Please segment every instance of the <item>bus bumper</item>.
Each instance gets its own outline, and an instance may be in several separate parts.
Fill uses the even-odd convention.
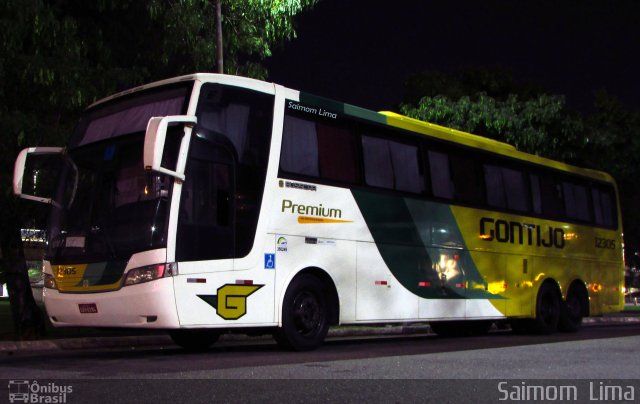
[[[53,289],[44,289],[43,298],[48,317],[55,327],[67,327],[71,326],[88,327],[150,328],[178,328],[179,324],[175,302],[174,293],[173,278],[164,278],[149,282],[125,287],[118,290],[99,293],[61,293]]]

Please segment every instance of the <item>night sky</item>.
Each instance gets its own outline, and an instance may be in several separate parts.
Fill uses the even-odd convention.
[[[403,83],[409,75],[426,70],[449,72],[473,68],[498,68],[510,72],[517,83],[535,83],[551,94],[565,94],[570,108],[588,110],[593,104],[595,90],[605,89],[629,108],[640,109],[640,0],[435,0],[394,0],[390,1],[338,0],[321,0],[313,10],[301,14],[297,19],[298,38],[276,51],[269,62],[270,80],[289,87],[376,110],[395,109],[403,96]]]

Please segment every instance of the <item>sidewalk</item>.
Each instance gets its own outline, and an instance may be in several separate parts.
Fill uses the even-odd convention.
[[[176,347],[168,335],[162,331],[132,330],[70,329],[55,329],[52,338],[48,339],[32,341],[20,341],[0,340],[0,353],[9,355],[15,352],[65,350],[74,350],[128,347],[132,349],[148,347]],[[364,326],[348,326],[332,327],[329,331],[328,338],[347,337],[380,336],[427,334],[432,333],[427,322],[408,325]],[[627,306],[625,311],[600,317],[590,317],[583,320],[583,326],[610,324],[640,323],[640,306]],[[272,340],[267,336],[252,337],[239,334],[224,334],[217,344],[234,341],[242,341],[259,343]]]

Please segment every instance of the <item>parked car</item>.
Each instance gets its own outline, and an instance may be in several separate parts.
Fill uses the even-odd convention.
[[[625,303],[627,304],[640,305],[640,289],[630,289],[629,291],[625,293]]]

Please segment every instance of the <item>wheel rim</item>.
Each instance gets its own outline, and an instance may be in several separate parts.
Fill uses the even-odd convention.
[[[540,312],[541,318],[545,325],[554,326],[557,321],[559,314],[559,309],[556,298],[550,293],[545,293],[542,297]]]
[[[582,309],[579,298],[574,294],[571,294],[567,302],[567,309],[569,317],[576,320],[580,319],[582,316]]]
[[[303,291],[298,294],[294,300],[293,309],[293,321],[299,334],[306,336],[314,335],[321,329],[324,318],[324,313],[321,302],[319,300],[316,295],[308,291]]]

